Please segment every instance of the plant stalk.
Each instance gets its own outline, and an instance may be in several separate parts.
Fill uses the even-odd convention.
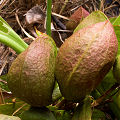
[[[51,36],[51,12],[52,0],[47,0],[47,12],[46,25],[46,29],[47,35]]]

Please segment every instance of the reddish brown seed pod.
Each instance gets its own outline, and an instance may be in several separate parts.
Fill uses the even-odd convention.
[[[55,73],[62,95],[68,100],[75,101],[73,102],[78,102],[82,99],[94,89],[97,87],[97,86],[108,72],[111,68],[114,62],[117,53],[118,43],[112,24],[111,24],[108,19],[107,21],[98,23],[82,29],[76,32],[64,42],[64,44],[60,47],[56,61],[56,68]]]
[[[39,107],[45,106],[51,104],[52,100],[52,94],[54,86],[54,81],[55,83],[54,77],[54,73],[56,54],[56,47],[54,42],[51,38],[44,34],[43,34],[30,44],[30,46],[23,52],[19,55],[18,56],[12,64],[8,73],[8,86],[11,91],[12,91],[13,95],[17,97],[26,102],[32,106]]]

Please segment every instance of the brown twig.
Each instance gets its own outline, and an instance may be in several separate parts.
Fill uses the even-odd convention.
[[[97,9],[94,1],[92,0],[93,8],[94,6],[94,11],[97,11]]]
[[[1,0],[0,3],[0,10],[10,1],[8,0]]]
[[[61,10],[60,10],[59,14],[63,14],[62,13],[64,10],[68,2],[68,0],[65,0],[64,5],[63,5]]]
[[[0,96],[2,104],[5,104],[4,95],[3,97],[1,86],[0,89]]]
[[[60,108],[66,103],[66,99],[63,99],[63,100],[56,104],[56,107]]]
[[[105,11],[111,8],[116,7],[119,5],[112,5],[108,7],[103,10]]]
[[[101,0],[100,5],[100,10],[103,11],[104,11],[104,4],[105,0]]]
[[[116,84],[115,84],[108,90],[100,97],[92,103],[92,107],[98,106],[110,93],[116,89],[119,85],[117,82]]]
[[[1,69],[0,70],[0,76],[2,73],[4,68],[8,62],[6,59],[3,64]]]
[[[24,104],[13,113],[12,116],[13,116],[25,106],[28,104],[26,103]]]
[[[21,29],[27,37],[31,38],[31,39],[35,40],[35,38],[26,32],[24,28],[23,28],[21,24],[18,16],[17,12],[17,10],[15,14],[16,20],[17,21],[19,26],[20,26]]]

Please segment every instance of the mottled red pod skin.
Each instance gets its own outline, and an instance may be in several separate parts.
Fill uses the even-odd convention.
[[[65,41],[65,43],[60,47],[56,61],[56,68],[55,73],[62,95],[68,100],[69,100],[76,102],[80,102],[88,93],[89,95],[91,91],[96,88],[101,81],[111,68],[114,62],[117,52],[118,46],[118,42],[111,23],[107,20],[108,21],[98,23],[80,30],[75,33]]]
[[[12,64],[8,73],[8,86],[11,91],[12,91],[13,95],[17,97],[31,105],[36,107],[40,107],[45,106],[51,104],[52,100],[52,94],[54,86],[54,71],[55,67],[56,51],[56,46],[53,44],[53,40],[46,35],[42,35],[39,37],[34,41],[33,41],[27,49],[19,55],[18,56]]]

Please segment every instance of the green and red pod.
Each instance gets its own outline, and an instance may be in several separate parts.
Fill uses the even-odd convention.
[[[117,56],[118,43],[112,24],[107,20],[104,22],[100,22],[93,25],[89,26],[79,30],[72,35],[72,36],[68,38],[60,48],[57,56],[56,63],[56,68],[55,73],[62,95],[68,100],[70,100],[75,102],[79,102],[88,94],[94,89],[95,89],[108,72],[111,68],[112,67],[115,60],[116,54]]]
[[[52,94],[54,86],[54,81],[55,83],[54,76],[55,62],[57,49],[56,48],[54,41],[50,37],[45,34],[41,34],[35,41],[33,41],[27,49],[19,55],[18,56],[12,64],[8,73],[8,86],[11,91],[12,91],[13,95],[17,97],[26,102],[32,106],[40,107],[45,106],[51,104],[52,98]]]

